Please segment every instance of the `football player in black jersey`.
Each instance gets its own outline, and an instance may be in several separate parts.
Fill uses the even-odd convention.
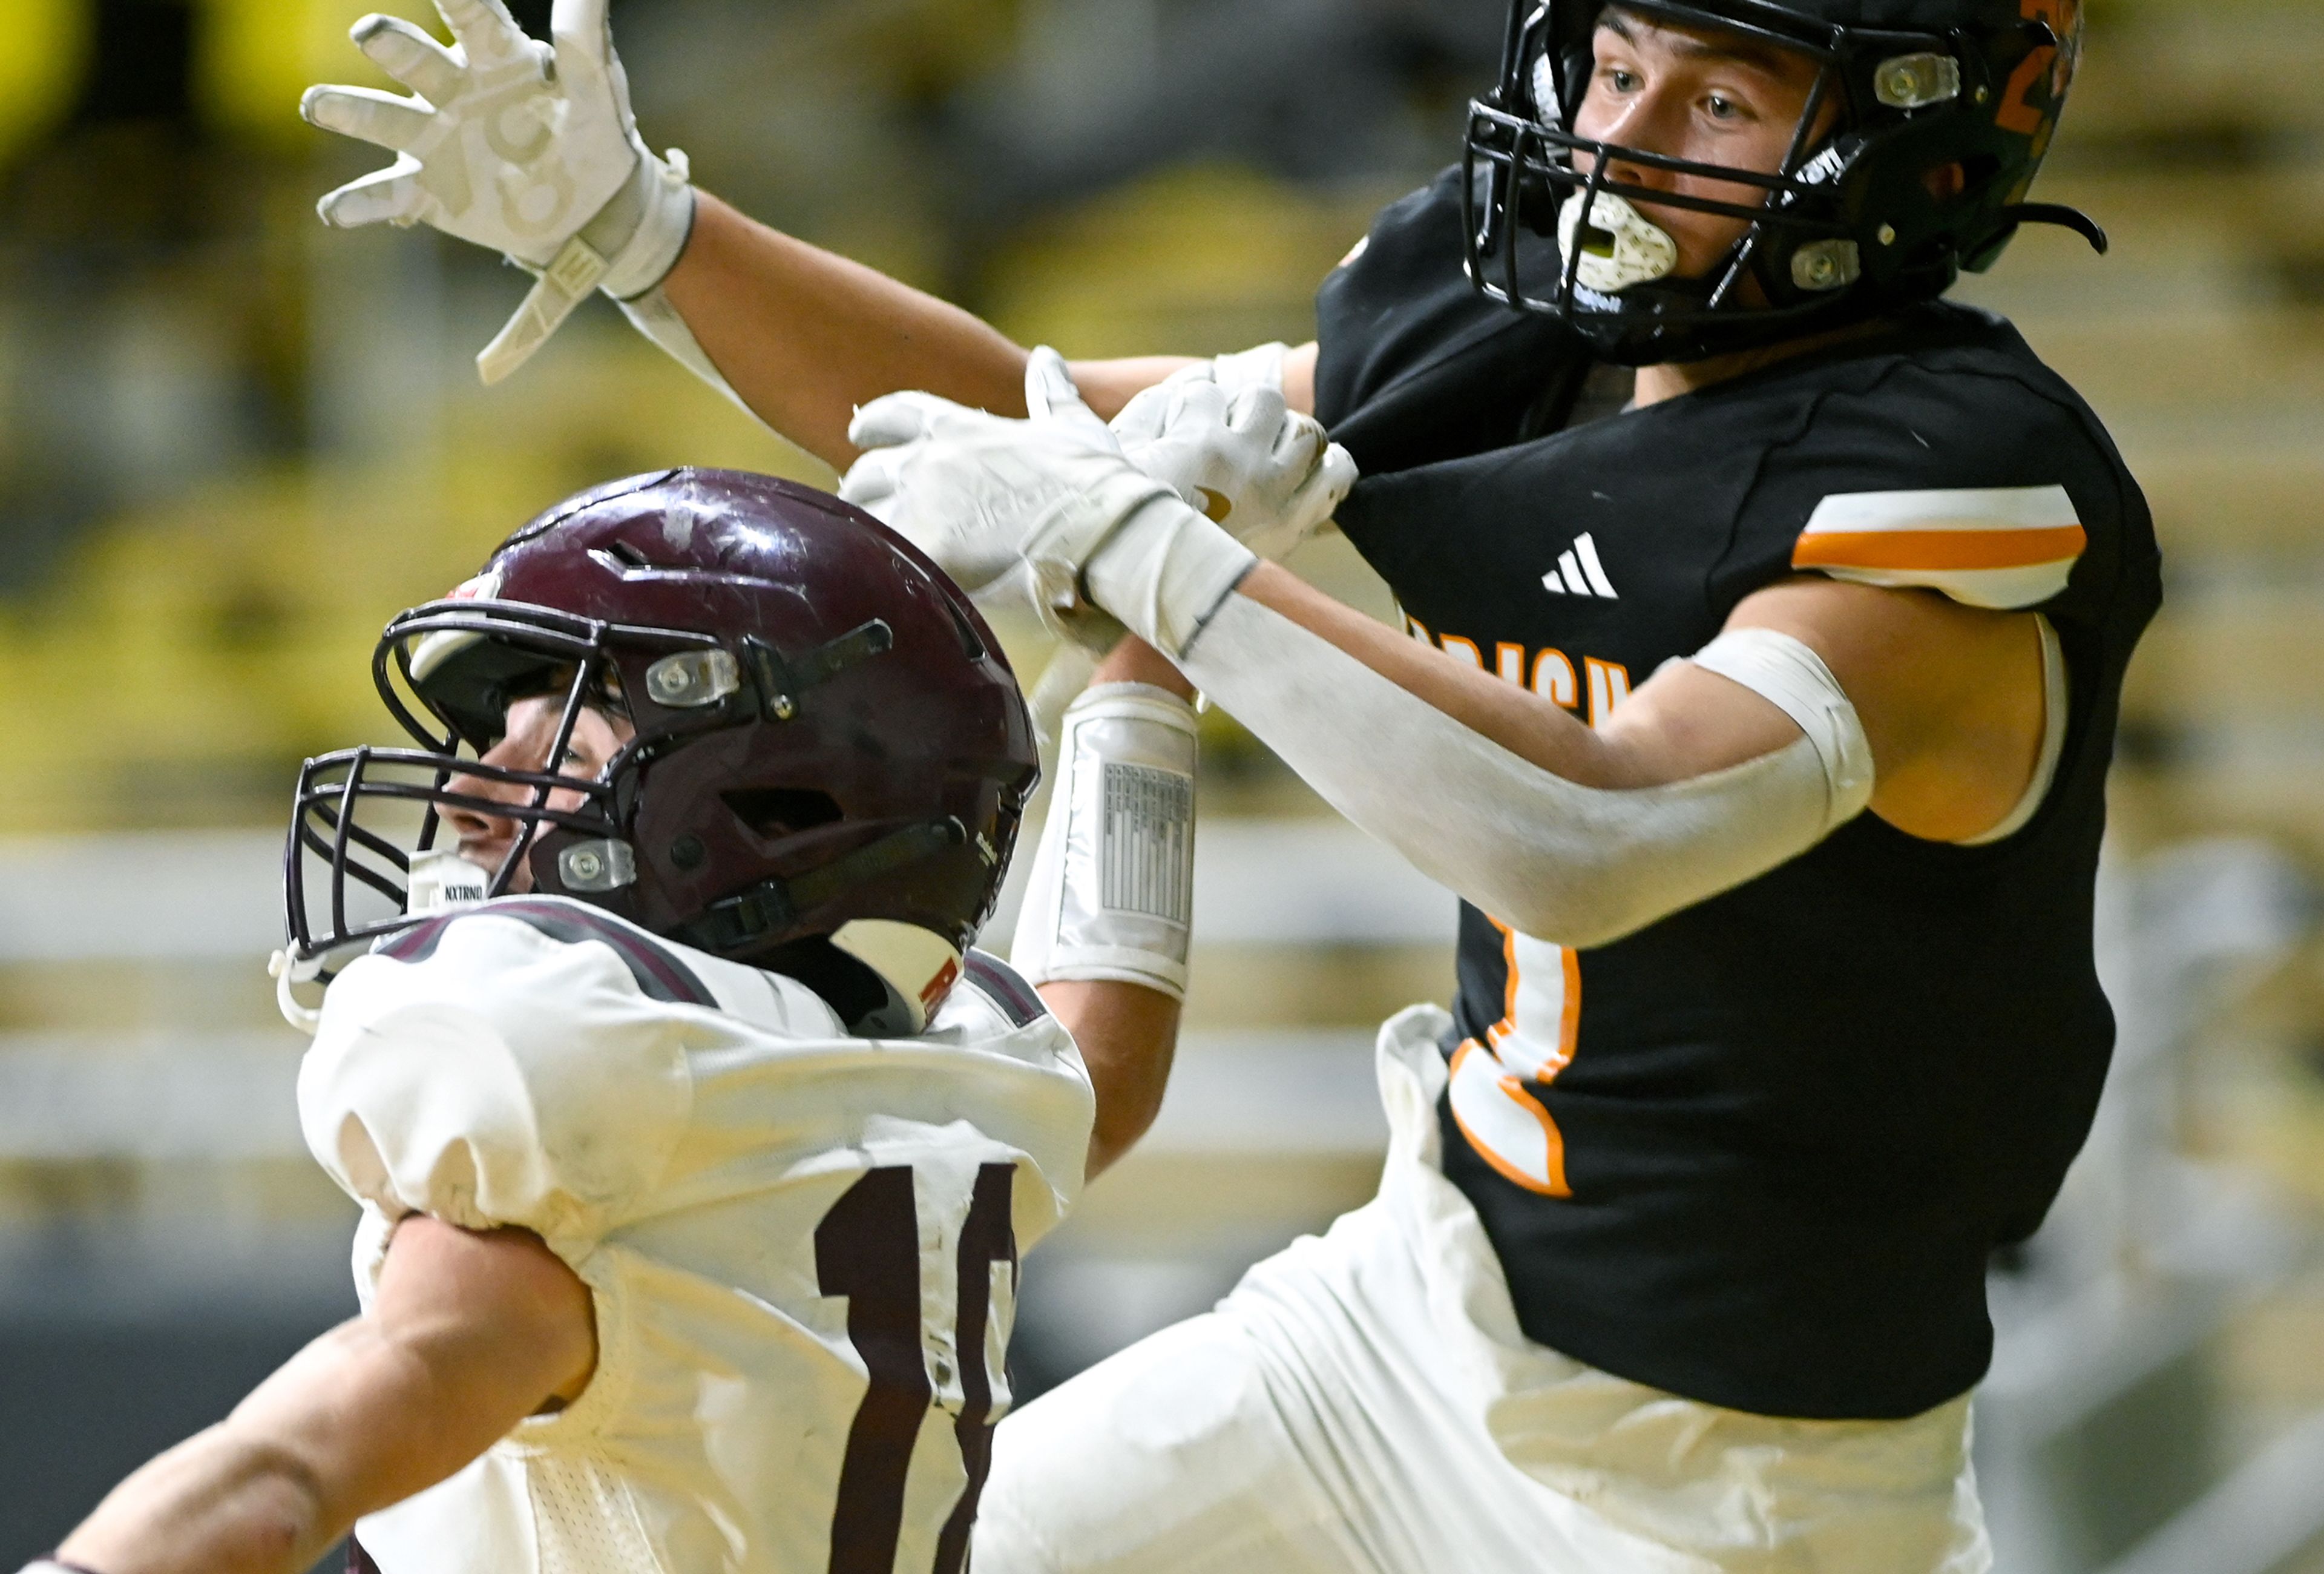
[[[1473,106],[1462,164],[1387,210],[1319,293],[1317,342],[1195,363],[1161,359],[1074,366],[1080,394],[1124,433],[1232,446],[1239,416],[1278,398],[1319,418],[1365,472],[1337,519],[1403,604],[1412,639],[1385,631],[1252,556],[1272,518],[1207,520],[1094,440],[1060,376],[1024,352],[954,309],[739,217],[644,152],[616,95],[520,155],[318,89],[309,118],[407,151],[417,162],[325,200],[336,222],[418,218],[502,245],[430,193],[547,184],[625,191],[564,229],[503,245],[543,273],[518,346],[600,280],[642,329],[793,440],[852,471],[849,487],[991,597],[1025,594],[1068,633],[1128,627],[1107,672],[1211,693],[1350,815],[1464,897],[1455,1008],[1415,1008],[1383,1029],[1379,1072],[1396,1136],[1379,1200],[1257,1269],[1221,1308],[1104,1362],[1001,1429],[976,1551],[980,1569],[1980,1569],[1990,1564],[1967,1457],[1967,1395],[1989,1360],[1985,1258],[2037,1227],[2089,1125],[2113,1037],[2091,959],[2091,898],[2121,674],[2160,593],[2146,506],[2095,416],[2004,321],[1941,300],[2029,222],[2095,225],[2024,199],[2057,123],[2082,38],[2078,0],[1519,0],[1498,85]],[[557,50],[607,59],[601,7],[563,0]],[[429,74],[372,33],[364,47],[408,82]]]

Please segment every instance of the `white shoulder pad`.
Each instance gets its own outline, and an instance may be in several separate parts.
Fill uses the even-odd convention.
[[[2060,593],[2087,544],[2087,533],[2064,486],[2044,486],[1851,493],[1828,495],[1818,505],[1794,547],[1792,567],[1877,587],[1932,588],[1969,606],[2012,610],[2037,606]]]
[[[418,1210],[470,1228],[522,1225],[565,1246],[586,1245],[656,1182],[685,1127],[692,1097],[686,1047],[705,1033],[710,992],[676,954],[629,926],[569,901],[520,898],[449,915],[410,931],[348,967],[331,987],[299,1081],[301,1123],[310,1151],[346,1191],[393,1218]]]

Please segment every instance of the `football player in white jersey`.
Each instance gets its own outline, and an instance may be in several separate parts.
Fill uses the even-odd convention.
[[[754,1574],[959,1574],[1000,1415],[1019,1257],[1154,1115],[1183,987],[1191,853],[1192,710],[1139,684],[1102,684],[1080,703],[1064,801],[1128,783],[1136,801],[1050,839],[1039,877],[1057,947],[1044,999],[970,940],[991,911],[1039,765],[1020,691],[975,608],[926,558],[870,517],[823,494],[758,476],[681,469],[597,487],[525,525],[458,591],[390,624],[374,667],[386,702],[420,746],[355,749],[309,762],[299,785],[288,866],[290,949],[277,959],[286,1010],[315,1033],[298,1083],[302,1125],[316,1157],[363,1209],[354,1257],[364,1313],[308,1347],[218,1424],[130,1477],[60,1548],[51,1566],[105,1574],[254,1574],[301,1570],[353,1527],[355,1568],[395,1574],[751,1571]],[[1136,894],[1102,903],[1101,879]]]

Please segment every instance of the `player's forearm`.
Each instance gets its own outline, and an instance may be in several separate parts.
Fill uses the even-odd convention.
[[[468,1381],[422,1338],[401,1338],[374,1315],[349,1320],[312,1342],[262,1384],[224,1421],[154,1459],[120,1485],[59,1550],[61,1559],[101,1574],[298,1574],[310,1567],[361,1518],[440,1481],[468,1462],[526,1411],[503,1381]],[[511,1347],[505,1366],[523,1369],[522,1350]]]
[[[595,1367],[595,1329],[588,1289],[534,1236],[521,1230],[472,1232],[414,1215],[395,1231],[370,1311],[318,1337],[252,1392],[225,1421],[150,1463],[118,1486],[59,1551],[65,1560],[106,1574],[288,1574],[307,1569],[360,1518],[438,1484],[467,1464],[549,1398],[576,1398]]]
[[[275,1417],[254,1413],[249,1400],[234,1415],[154,1458],[120,1484],[58,1550],[62,1560],[101,1574],[295,1574],[312,1566],[370,1505],[335,1502],[326,1471],[281,1432]],[[290,1384],[309,1391],[319,1405],[344,1365],[355,1324],[347,1324],[316,1341],[260,1389],[260,1395]]]
[[[320,1558],[346,1529],[330,1524],[312,1482],[296,1464],[222,1423],[161,1456],[122,1484],[58,1551],[64,1560],[98,1574],[299,1574]]]
[[[1017,931],[1012,954],[1078,1046],[1092,1083],[1095,1112],[1086,1173],[1093,1179],[1121,1157],[1149,1129],[1160,1108],[1174,1056],[1185,985],[1191,893],[1183,864],[1176,896],[1180,909],[1171,920],[1094,912],[1102,833],[1065,834],[1069,819],[1091,823],[1086,789],[1109,764],[1124,764],[1160,780],[1184,773],[1190,789],[1195,753],[1190,685],[1173,664],[1140,640],[1121,641],[1096,668],[1090,694],[1067,713],[1056,784]],[[1173,808],[1161,793],[1156,818],[1141,828],[1154,845],[1191,849],[1192,792]]]
[[[1080,1047],[1093,1086],[1096,1112],[1085,1174],[1092,1180],[1120,1160],[1148,1131],[1160,1110],[1173,1061],[1181,1011],[1179,1001],[1158,991],[1122,981],[1057,981],[1041,985],[1039,994]]]
[[[768,425],[839,470],[858,457],[845,432],[854,408],[883,394],[907,389],[927,391],[1002,415],[1022,416],[1026,350],[969,312],[859,264],[759,224],[711,195],[701,193],[688,245],[659,288],[728,384]],[[1110,421],[1139,392],[1197,360],[1178,355],[1073,362],[1073,376],[1086,404]],[[1281,368],[1287,400],[1302,412],[1313,406],[1313,345],[1290,351]]]
[[[661,288],[702,347],[736,392],[771,428],[841,470],[856,458],[845,432],[854,407],[899,389],[924,389],[1001,414],[1022,415],[1025,350],[969,313],[871,269],[758,224],[707,193],[699,196],[692,236]]]

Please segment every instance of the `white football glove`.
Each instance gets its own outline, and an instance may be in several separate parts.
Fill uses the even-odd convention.
[[[1047,347],[1036,351],[1027,370],[1028,420],[1012,421],[918,392],[888,395],[858,411],[849,440],[867,452],[842,482],[841,496],[872,512],[915,542],[981,601],[1026,601],[1058,633],[1099,648],[1119,631],[1087,614],[1092,603],[1168,654],[1179,654],[1255,560],[1250,548],[1186,505],[1170,482],[1146,475],[1118,450],[1116,436],[1083,404],[1058,355]],[[1241,403],[1242,425],[1229,424],[1227,401],[1215,385],[1166,399],[1150,444],[1185,476],[1209,476],[1217,510],[1249,533],[1272,538],[1292,522],[1325,520],[1355,477],[1353,463],[1312,423],[1258,397]],[[1204,379],[1188,377],[1185,390],[1203,388]]]
[[[848,439],[864,452],[842,479],[839,495],[890,524],[927,552],[981,605],[1030,606],[1055,632],[1096,649],[1121,634],[1121,625],[1092,612],[1080,588],[1082,568],[1104,536],[1148,503],[1173,497],[1170,488],[1128,463],[1108,428],[1074,395],[1061,401],[1050,398],[1063,363],[1047,348],[1036,352],[1027,377],[1028,420],[1007,420],[918,391],[889,394],[856,411]]]
[[[318,205],[322,218],[336,226],[420,222],[503,254],[536,274],[539,282],[514,317],[477,358],[484,382],[495,383],[523,363],[593,288],[627,301],[653,288],[674,264],[691,230],[694,199],[683,153],[655,159],[637,133],[623,71],[611,44],[606,0],[555,0],[549,45],[525,35],[498,0],[435,0],[456,42],[448,51],[408,21],[374,14],[359,21],[350,33],[362,52],[415,95],[406,97],[355,87],[317,86],[304,95],[300,112],[311,124],[396,152],[395,163],[327,193]]]
[[[1264,559],[1279,560],[1326,523],[1355,479],[1354,461],[1310,417],[1289,411],[1279,385],[1254,381],[1234,387],[1222,381],[1216,363],[1203,361],[1134,395],[1111,425],[1122,450],[1139,468],[1167,482],[1186,500]]]

